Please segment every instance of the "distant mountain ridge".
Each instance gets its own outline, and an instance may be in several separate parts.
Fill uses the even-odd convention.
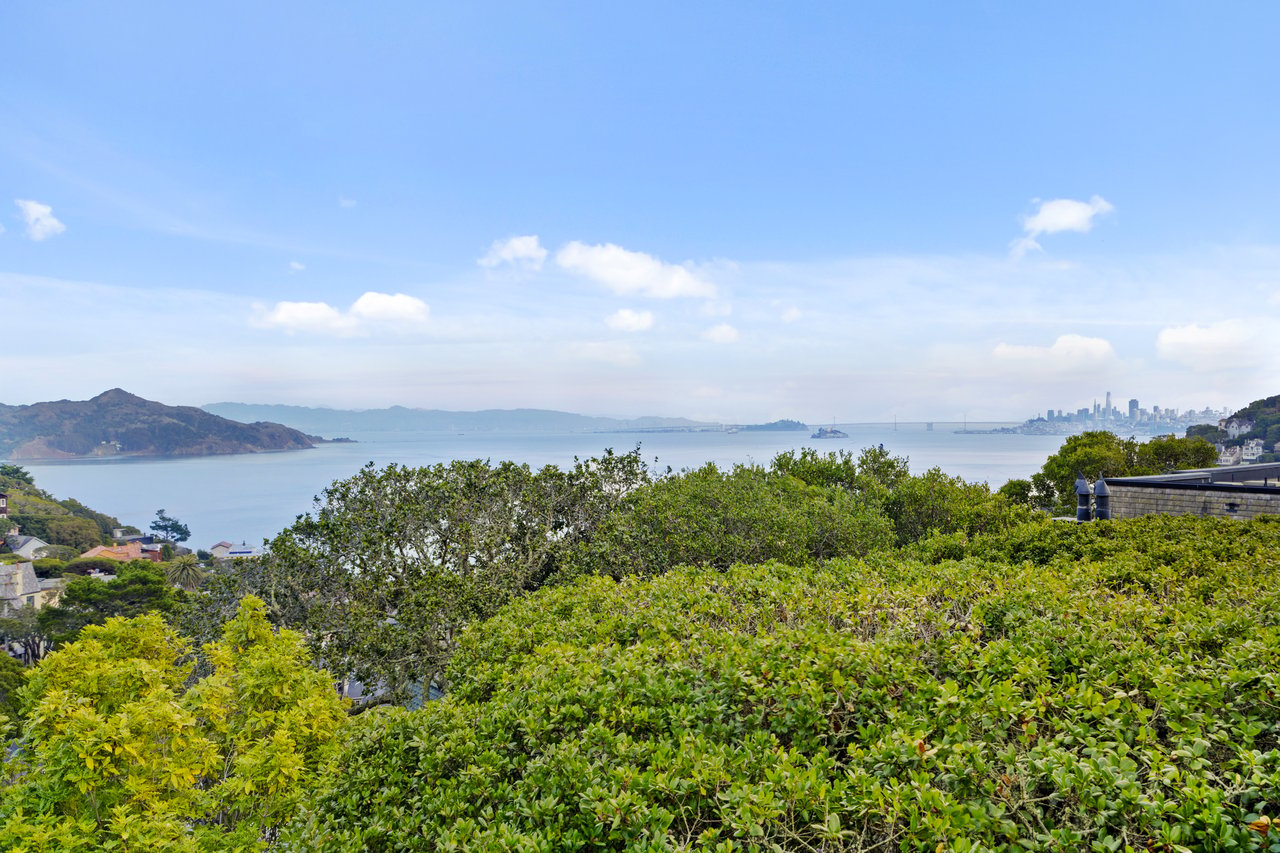
[[[197,456],[310,448],[319,440],[279,423],[242,423],[192,407],[174,407],[146,400],[116,387],[87,401],[64,400],[20,406],[0,405],[0,458],[22,461],[100,457],[157,456]]]
[[[396,407],[366,410],[344,410],[273,404],[253,404],[223,402],[203,405],[203,411],[241,422],[271,420],[310,433],[338,436],[356,432],[405,431],[488,432],[593,432],[711,428],[719,425],[685,418],[645,417],[630,419],[597,417],[543,409],[494,409],[468,412]]]

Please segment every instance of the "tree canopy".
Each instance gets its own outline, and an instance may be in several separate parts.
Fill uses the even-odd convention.
[[[156,513],[156,519],[150,524],[150,529],[162,538],[170,542],[179,543],[186,541],[191,537],[189,527],[178,520],[167,515],[165,509],[161,508]]]
[[[1041,471],[1031,478],[1036,501],[1047,507],[1055,506],[1064,512],[1074,505],[1074,482],[1081,472],[1089,479],[1157,474],[1179,469],[1208,467],[1214,464],[1217,455],[1214,446],[1200,437],[1181,438],[1161,435],[1142,444],[1133,438],[1124,439],[1108,431],[1089,431],[1067,438],[1059,450],[1047,459]]]
[[[249,597],[223,629],[221,640],[204,647],[214,672],[187,688],[192,672],[190,645],[153,613],[86,627],[78,639],[46,657],[33,671],[23,691],[22,747],[2,768],[7,785],[0,789],[0,847],[30,851],[164,850],[181,851],[234,851],[262,849],[293,816],[301,797],[308,791],[347,716],[328,674],[309,668],[301,637],[289,631],[274,632],[265,619],[263,603]]]
[[[261,561],[240,561],[208,578],[208,613],[215,613],[247,591],[262,596],[275,620],[304,629],[312,639],[316,656],[334,669],[384,688],[386,697],[402,701],[433,683],[443,686],[445,667],[462,627],[488,616],[553,575],[573,548],[588,538],[625,495],[650,478],[638,451],[579,461],[566,471],[551,465],[537,471],[511,462],[461,461],[420,468],[392,465],[380,470],[371,465],[326,489],[313,510],[275,538]]]
[[[176,611],[180,603],[161,566],[147,561],[131,561],[127,563],[114,563],[115,579],[107,581],[87,576],[73,576],[68,579],[55,605],[43,608],[37,615],[41,630],[56,644],[70,642],[85,626],[102,624],[112,617],[130,617],[150,612],[169,615]]]
[[[377,709],[356,721],[341,755],[283,841],[290,851],[540,849],[689,850],[1265,850],[1280,778],[1280,752],[1275,747],[1280,630],[1274,617],[1280,586],[1280,523],[1155,517],[1077,526],[1035,522],[974,538],[953,559],[925,562],[888,556],[795,567],[780,565],[683,568],[655,578],[590,578],[527,596],[466,633],[451,666],[452,692],[420,710]],[[989,556],[1004,546],[1037,562]]]

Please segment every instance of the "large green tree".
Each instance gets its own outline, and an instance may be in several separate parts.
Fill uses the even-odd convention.
[[[40,623],[39,612],[32,605],[26,605],[20,608],[12,609],[0,616],[0,640],[6,648],[12,643],[19,646],[23,665],[29,666],[39,661],[53,644],[47,629]]]
[[[1166,436],[1154,438],[1144,444],[1131,437],[1126,439],[1106,431],[1089,431],[1068,438],[1057,452],[1049,457],[1039,473],[1032,478],[1038,500],[1043,506],[1054,507],[1064,512],[1074,505],[1074,483],[1080,473],[1089,479],[1157,474],[1172,470],[1212,466],[1216,458],[1215,447],[1199,437],[1181,438]]]
[[[879,508],[891,522],[897,543],[904,545],[919,541],[934,533],[975,534],[1008,527],[1025,519],[1025,509],[1004,494],[994,494],[984,483],[968,483],[961,478],[948,475],[936,467],[920,475],[911,475],[907,458],[894,456],[882,446],[863,449],[856,458],[846,450],[821,454],[811,449],[779,454],[773,461],[773,470],[788,473],[812,485],[836,487],[860,496],[864,501]]]
[[[735,563],[761,563],[773,560],[801,563],[838,556],[863,555],[892,543],[891,524],[872,501],[837,485],[812,485],[788,473],[740,465],[727,472],[710,463],[702,468],[669,476],[632,493],[607,519],[596,535],[575,554],[574,568],[581,573],[653,576],[680,565],[704,565],[724,568]]]
[[[77,576],[69,578],[59,597],[56,605],[43,608],[37,615],[42,632],[56,644],[71,641],[86,625],[101,624],[113,617],[130,617],[149,612],[171,615],[178,608],[179,601],[161,566],[147,561],[133,561],[123,564],[115,563],[115,579],[108,581],[86,576]]]
[[[177,519],[167,515],[165,509],[161,508],[156,513],[156,519],[150,524],[150,529],[162,538],[170,542],[177,543],[183,542],[190,538],[190,531],[187,525]]]
[[[510,462],[460,461],[420,468],[392,465],[382,470],[371,466],[326,488],[313,510],[275,538],[262,560],[240,561],[213,574],[190,619],[197,624],[246,591],[263,597],[274,621],[305,628],[317,655],[328,667],[384,688],[383,700],[403,700],[430,684],[444,685],[444,670],[461,629],[538,586],[558,571],[568,553],[593,536],[600,523],[625,496],[649,478],[638,450],[577,462],[566,471],[552,465],[536,471]]]

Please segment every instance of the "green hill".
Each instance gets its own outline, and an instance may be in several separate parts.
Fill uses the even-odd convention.
[[[57,401],[18,406],[0,405],[0,457],[17,461],[114,456],[194,456],[311,448],[317,440],[295,429],[275,423],[240,423],[191,407],[174,407],[143,399],[120,389],[113,389],[86,401]]]
[[[1250,439],[1262,439],[1268,453],[1266,458],[1260,461],[1268,461],[1276,455],[1270,452],[1280,439],[1280,395],[1275,395],[1252,402],[1232,415],[1227,421],[1250,422],[1254,425],[1249,431],[1233,438],[1225,431],[1214,425],[1191,426],[1187,432],[1188,437],[1198,435],[1211,442],[1229,446],[1240,446]]]

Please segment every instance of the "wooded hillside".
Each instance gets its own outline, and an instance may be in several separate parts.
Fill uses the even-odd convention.
[[[20,406],[0,405],[0,456],[16,461],[96,456],[189,456],[311,448],[315,440],[297,430],[273,423],[244,424],[214,415],[194,407],[174,407],[151,401],[114,388],[87,401],[59,401]]]

